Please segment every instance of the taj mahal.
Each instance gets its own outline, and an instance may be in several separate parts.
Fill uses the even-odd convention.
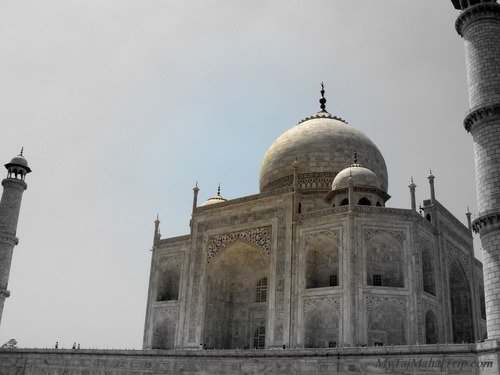
[[[486,329],[482,264],[473,257],[471,230],[448,212],[434,195],[434,175],[429,176],[431,196],[424,201],[419,214],[415,200],[415,183],[409,185],[412,208],[388,208],[388,174],[382,154],[368,137],[341,118],[326,111],[325,89],[321,89],[320,111],[302,120],[279,137],[266,152],[261,163],[259,194],[226,201],[219,193],[198,207],[197,200],[198,187],[194,188],[191,233],[185,236],[162,239],[156,226],[144,340],[144,348],[203,347],[226,349],[232,348],[305,347],[333,347],[339,345],[402,345],[418,341],[424,343],[451,342],[472,342],[485,337]]]
[[[228,200],[221,191],[203,203],[198,201],[199,186],[193,187],[192,218],[184,236],[162,238],[159,218],[155,221],[142,351],[108,350],[0,349],[0,374],[231,374],[458,373],[445,366],[461,362],[460,374],[500,374],[500,6],[496,0],[451,0],[453,7],[460,11],[454,28],[464,38],[470,106],[463,123],[474,144],[478,208],[474,221],[467,211],[465,225],[442,205],[434,185],[440,182],[430,171],[428,178],[429,197],[417,203],[413,179],[408,186],[408,207],[386,207],[391,197],[385,158],[371,139],[327,106],[327,88],[321,83],[318,108],[280,135],[261,157],[258,193]],[[22,195],[27,186],[28,163],[22,152],[8,163],[0,209],[0,317],[8,295],[8,282]],[[383,370],[381,364],[413,361],[441,364],[437,369],[414,367]],[[483,264],[474,257],[473,232],[480,234]]]

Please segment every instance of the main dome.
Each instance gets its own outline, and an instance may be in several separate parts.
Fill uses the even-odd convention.
[[[303,190],[321,190],[329,191],[332,183],[337,174],[352,164],[354,151],[358,154],[360,162],[378,176],[383,191],[387,193],[388,181],[387,168],[383,157],[374,143],[362,132],[353,128],[343,120],[323,110],[314,115],[303,120],[297,125],[287,131],[275,140],[265,154],[261,164],[260,177],[260,191],[265,192],[289,186],[293,184],[293,168],[292,163],[296,160],[300,163],[297,170],[299,185]]]

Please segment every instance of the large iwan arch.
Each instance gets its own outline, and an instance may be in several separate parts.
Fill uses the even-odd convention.
[[[453,343],[470,342],[474,342],[473,326],[472,317],[471,297],[468,279],[466,273],[461,265],[458,261],[454,261],[449,269],[449,280],[450,302],[452,321]]]
[[[256,341],[261,349],[264,338],[262,336],[266,330],[268,303],[267,295],[269,288],[269,260],[267,256],[253,245],[243,241],[237,240],[226,247],[213,259],[208,270],[207,287],[207,296],[203,342],[206,347],[223,349],[234,348],[254,348]],[[255,331],[259,328],[259,340],[255,341]]]

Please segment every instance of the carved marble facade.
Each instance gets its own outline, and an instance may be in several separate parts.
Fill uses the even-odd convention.
[[[484,322],[480,300],[482,296],[481,269],[473,255],[471,230],[447,211],[434,196],[424,201],[421,214],[416,211],[416,204],[410,209],[386,207],[388,174],[382,154],[368,137],[339,118],[326,112],[323,102],[320,112],[303,120],[280,136],[267,151],[261,164],[260,193],[227,201],[219,193],[201,206],[197,206],[198,186],[194,190],[193,209],[189,235],[162,240],[156,221],[143,348],[194,348],[241,349],[285,347],[367,346],[475,341],[484,338]]]
[[[484,337],[484,322],[481,318],[480,263],[472,258],[472,244],[469,230],[463,225],[451,227],[449,214],[435,201],[434,207],[426,206],[426,210],[433,210],[439,225],[429,221],[415,211],[382,207],[365,207],[354,205],[348,210],[325,207],[306,214],[298,214],[293,210],[297,200],[308,198],[288,190],[275,195],[254,196],[253,200],[235,200],[215,205],[198,207],[194,210],[191,235],[156,241],[153,250],[150,288],[144,340],[144,348],[201,347],[216,348],[303,347],[324,347],[342,345],[379,345],[474,341]],[[168,299],[162,298],[170,287],[173,291]]]

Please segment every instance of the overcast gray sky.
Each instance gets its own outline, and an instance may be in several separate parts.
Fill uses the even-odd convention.
[[[429,196],[427,177],[430,167],[436,178],[436,197],[464,223],[466,206],[476,209],[472,140],[461,124],[468,107],[463,42],[453,29],[457,13],[449,1],[403,0],[147,1],[25,1],[0,1],[0,162],[7,163],[22,147],[33,171],[28,177],[18,229],[19,245],[15,247],[9,287],[13,295],[6,301],[0,333],[0,344],[13,337],[24,347],[71,346],[75,340],[84,347],[141,348],[154,220],[159,213],[163,237],[188,234],[193,184],[199,180],[201,202],[214,195],[220,181],[224,197],[233,198],[257,193],[260,162],[267,148],[279,135],[319,109],[319,82],[326,82],[327,109],[367,134],[378,145],[388,165],[390,206],[409,208],[409,178],[414,175],[419,203]]]

